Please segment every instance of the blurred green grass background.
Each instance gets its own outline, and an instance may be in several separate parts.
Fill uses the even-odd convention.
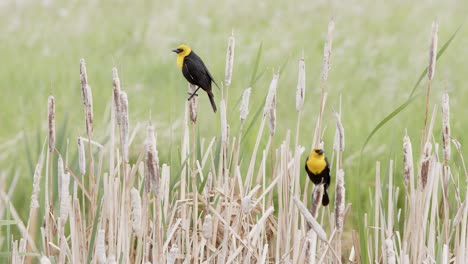
[[[235,61],[228,111],[233,124],[237,124],[238,112],[233,108],[237,99],[248,85],[258,47],[263,42],[262,56],[259,71],[266,71],[252,89],[251,113],[246,122],[251,122],[256,109],[262,104],[273,72],[286,63],[279,82],[277,109],[278,124],[275,147],[279,145],[288,129],[294,131],[296,122],[295,97],[297,78],[297,61],[303,52],[306,61],[307,85],[304,115],[302,120],[300,144],[308,148],[311,144],[320,95],[319,84],[324,40],[329,19],[333,16],[336,22],[327,93],[325,147],[330,153],[335,126],[331,108],[337,108],[342,95],[342,119],[346,135],[345,166],[349,197],[353,202],[368,199],[368,191],[358,189],[371,184],[375,162],[380,159],[385,167],[390,158],[396,160],[397,167],[401,165],[402,139],[406,128],[413,141],[413,150],[418,150],[420,133],[423,125],[424,97],[420,97],[379,132],[368,145],[359,171],[359,152],[365,139],[375,125],[406,99],[428,60],[429,39],[432,20],[439,22],[439,43],[443,44],[465,19],[468,9],[468,3],[460,1],[308,1],[156,1],[0,1],[0,56],[2,63],[0,74],[1,97],[0,158],[4,181],[8,185],[14,171],[21,171],[21,190],[13,196],[14,205],[27,209],[30,193],[33,166],[37,160],[46,131],[47,97],[51,94],[55,95],[57,128],[70,139],[70,154],[74,157],[76,136],[84,134],[83,111],[79,81],[79,58],[86,58],[89,81],[93,90],[96,135],[98,140],[105,138],[108,123],[107,116],[112,88],[111,67],[118,66],[123,88],[128,93],[131,127],[151,118],[156,127],[162,164],[168,162],[177,150],[187,94],[187,85],[175,64],[175,56],[170,50],[182,43],[188,44],[203,58],[218,83],[223,82],[227,39],[233,31],[236,38]],[[452,135],[463,144],[468,125],[464,120],[468,110],[465,106],[468,96],[465,82],[468,39],[468,27],[463,27],[455,40],[438,63],[431,98],[431,104],[439,104],[442,91],[447,89],[451,96]],[[219,116],[211,112],[206,95],[201,95],[198,124],[202,137],[209,138],[219,135]],[[435,128],[435,135],[440,135],[439,120]],[[220,90],[215,90],[216,101],[221,98]],[[247,148],[256,139],[247,138]],[[418,89],[422,91],[426,84],[424,80]],[[133,156],[140,148],[134,145]],[[28,210],[22,210],[23,220]],[[396,183],[401,172],[397,170]],[[63,137],[61,147],[65,149]]]

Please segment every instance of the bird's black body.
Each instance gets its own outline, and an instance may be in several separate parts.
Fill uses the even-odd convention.
[[[199,87],[206,91],[210,100],[210,102],[215,113],[217,110],[216,105],[214,100],[214,96],[212,92],[212,81],[217,85],[214,80],[214,79],[200,57],[192,51],[184,59],[182,68],[182,72],[184,76],[190,83]]]
[[[331,181],[329,163],[327,158],[325,157],[326,166],[325,167],[320,173],[316,174],[310,171],[307,165],[307,162],[309,158],[308,156],[305,163],[305,169],[308,175],[310,180],[316,185],[324,183],[324,193],[322,199],[322,205],[326,207],[329,203],[329,197],[327,191]]]

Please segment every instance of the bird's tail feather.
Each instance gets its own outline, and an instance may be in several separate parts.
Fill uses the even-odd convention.
[[[215,102],[213,93],[210,91],[207,92],[207,93],[212,107],[214,112],[216,113],[217,109],[216,104]]]
[[[324,190],[324,193],[322,199],[322,204],[323,206],[327,206],[329,203],[330,202],[328,194],[326,190]]]

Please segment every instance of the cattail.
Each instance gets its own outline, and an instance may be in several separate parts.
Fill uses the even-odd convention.
[[[276,94],[275,94],[272,99],[270,108],[269,109],[269,126],[270,136],[272,136],[275,134],[276,122]]]
[[[324,185],[322,184],[318,184],[320,185],[316,185],[313,190],[312,201],[312,205],[310,210],[312,215],[312,216],[317,217],[318,215],[318,209],[319,209],[322,202],[322,200],[324,192]]]
[[[226,112],[226,105],[224,99],[222,99],[220,105],[220,109],[221,127],[221,142],[226,143],[227,143],[228,131],[227,119]]]
[[[414,178],[414,167],[413,162],[412,145],[410,139],[408,135],[405,135],[403,139],[403,154],[404,154],[403,158],[404,174],[404,183],[407,188],[408,184],[409,183],[413,184]]]
[[[429,59],[428,74],[428,78],[430,82],[433,79],[435,72],[436,61],[437,57],[438,33],[438,26],[437,22],[434,21],[432,24],[431,38],[430,43]]]
[[[323,60],[322,71],[322,75],[321,77],[322,81],[327,81],[328,77],[328,73],[330,68],[330,57],[332,49],[332,45],[333,33],[335,25],[333,18],[328,24],[328,28],[326,40],[323,51]]]
[[[336,182],[335,203],[335,215],[336,225],[337,231],[342,232],[343,230],[343,222],[345,206],[345,192],[344,175],[344,171],[343,169],[339,169],[336,174]]]
[[[121,130],[120,134],[121,136],[121,140],[122,154],[124,161],[128,163],[129,159],[128,146],[129,122],[128,115],[128,100],[127,95],[125,91],[120,91],[120,104],[119,109],[120,107]]]
[[[113,80],[113,108],[115,116],[117,120],[118,125],[120,125],[121,121],[120,116],[121,116],[120,109],[120,92],[121,90],[120,85],[120,81],[117,68],[114,67],[112,70]]]
[[[168,254],[167,259],[167,264],[174,264],[176,262],[177,256],[179,253],[179,249],[177,245],[178,244],[173,244]]]
[[[55,126],[55,101],[54,96],[50,95],[48,99],[48,145],[49,153],[53,152],[55,148],[55,131],[56,133]]]
[[[450,159],[451,155],[450,134],[450,113],[449,100],[449,96],[447,92],[444,92],[442,96],[442,126],[443,134],[442,132],[443,146],[443,151],[444,159],[447,163]]]
[[[225,84],[228,88],[231,84],[232,75],[234,59],[235,39],[234,34],[233,34],[229,37],[228,42],[228,44],[226,56],[225,78]]]
[[[396,260],[394,248],[392,238],[391,240],[390,238],[385,240],[385,251],[386,263],[388,264],[392,264],[396,263]]]
[[[96,245],[96,250],[97,260],[99,264],[105,264],[106,262],[105,242],[105,230],[103,229],[99,229],[98,231]]]
[[[60,203],[60,218],[62,219],[62,223],[65,224],[65,222],[68,216],[68,208],[70,207],[69,198],[70,197],[69,192],[70,174],[71,173],[67,172],[62,174],[61,180],[62,184],[60,192],[60,198],[61,196]]]
[[[40,187],[41,175],[43,163],[43,157],[42,153],[41,153],[38,161],[35,168],[33,180],[33,191],[31,197],[31,208],[39,208],[38,195],[39,197]]]
[[[240,118],[241,122],[245,121],[246,118],[249,112],[249,100],[251,93],[251,89],[250,87],[246,89],[245,89],[242,96],[242,99],[240,107]]]
[[[81,84],[82,98],[85,109],[85,122],[87,135],[89,136],[92,134],[93,130],[93,111],[92,94],[91,89],[89,85],[87,77],[86,64],[84,59],[82,58],[80,61],[80,78]]]
[[[62,183],[62,179],[64,172],[64,165],[63,160],[61,155],[59,155],[58,160],[57,169],[58,187],[59,201],[61,198]]]
[[[207,214],[204,219],[203,225],[202,228],[202,235],[206,240],[210,240],[212,236],[212,228],[213,224],[212,221],[212,216],[209,214]]]
[[[428,140],[425,145],[423,154],[421,158],[420,185],[421,188],[424,189],[427,183],[427,178],[429,173],[431,157],[432,145]]]
[[[192,123],[196,123],[197,117],[197,109],[198,101],[197,96],[193,96],[189,101],[189,108],[190,118],[192,122]],[[196,85],[189,83],[188,86],[189,94],[193,94],[196,90]]]
[[[158,152],[156,146],[156,139],[153,125],[149,124],[147,128],[147,136],[145,142],[145,189],[146,193],[153,192],[154,197],[159,197],[160,181],[160,174]]]
[[[303,56],[299,61],[298,66],[299,64],[298,79],[296,94],[296,109],[299,113],[303,108],[304,101],[305,95],[306,76],[305,69],[305,61]]]
[[[344,151],[345,143],[344,128],[341,121],[341,114],[335,113],[336,125],[335,137],[334,142],[333,148],[335,151],[342,152]]]
[[[271,82],[269,88],[268,95],[267,95],[264,107],[264,111],[263,112],[264,116],[267,116],[270,112],[270,107],[272,106],[272,102],[275,95],[276,95],[276,91],[279,77],[279,73],[275,74],[274,74]]]
[[[138,236],[140,235],[141,227],[141,219],[142,211],[141,198],[137,189],[133,187],[130,192],[131,199],[132,215],[132,229],[134,233]]]
[[[78,142],[77,140],[78,148],[78,155],[79,167],[81,175],[84,175],[86,172],[86,167],[85,152],[85,148],[83,140],[81,137],[78,137]]]
[[[42,256],[40,260],[40,264],[51,264],[51,263],[48,257],[44,256]]]

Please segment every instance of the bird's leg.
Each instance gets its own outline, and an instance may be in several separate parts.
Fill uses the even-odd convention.
[[[192,93],[187,93],[191,96],[186,100],[189,100],[193,98],[194,96],[198,96],[199,95],[195,93],[200,89],[199,85],[196,90]]]

